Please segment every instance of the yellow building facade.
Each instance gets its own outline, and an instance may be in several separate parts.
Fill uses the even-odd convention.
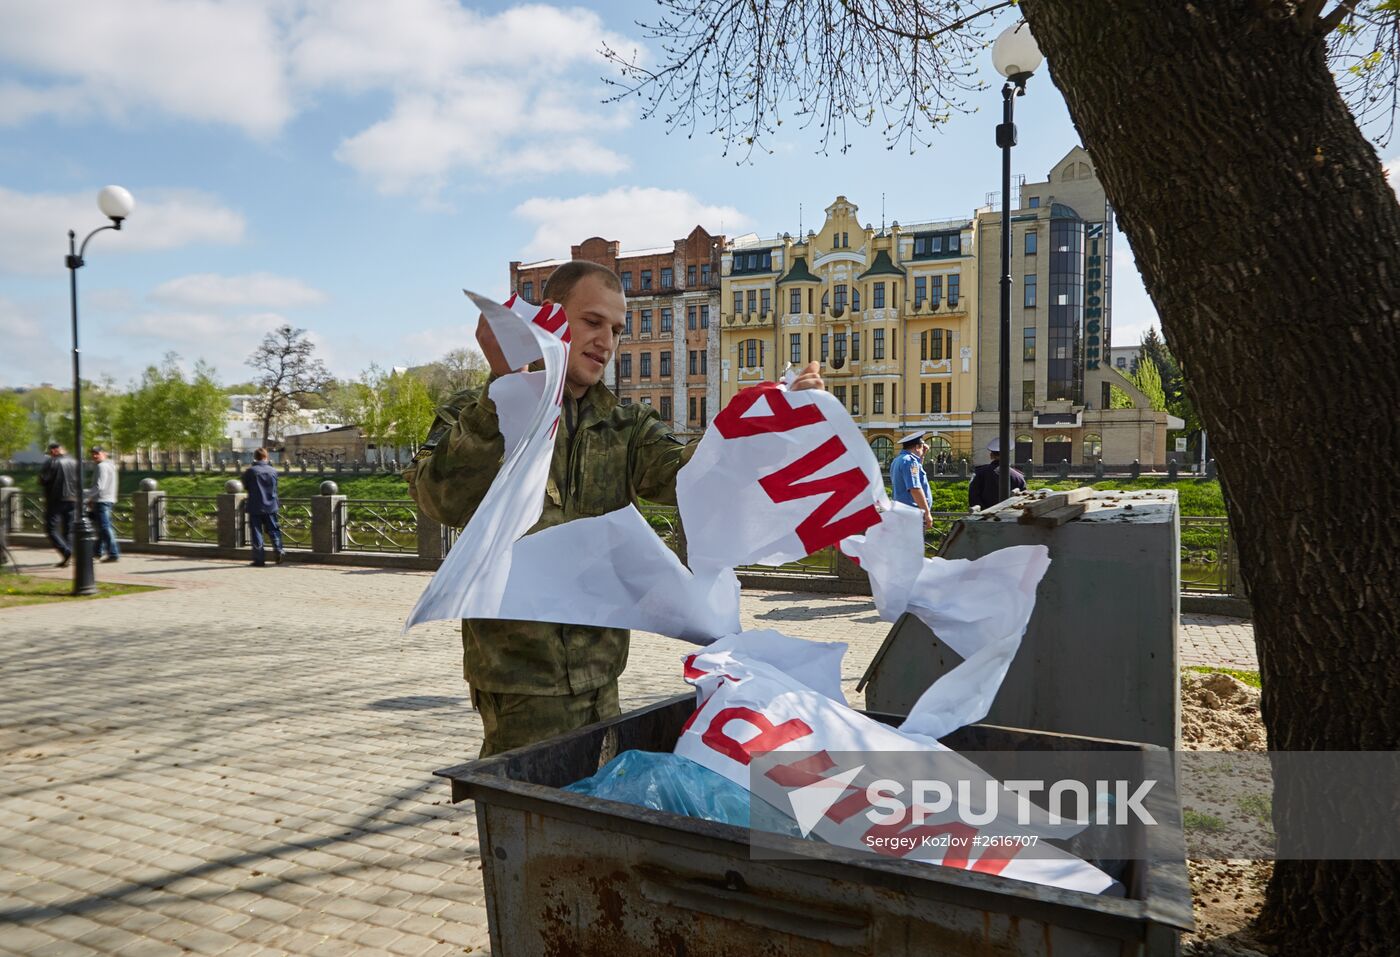
[[[972,459],[972,416],[977,394],[977,264],[973,220],[959,219],[877,228],[859,223],[857,206],[841,195],[827,209],[823,227],[796,238],[789,234],[765,240],[751,233],[726,243],[721,264],[720,389],[721,408],[739,390],[762,381],[778,379],[786,368],[820,360],[826,387],[849,410],[883,466],[897,453],[899,436],[920,429],[928,430],[931,463],[940,452]]]

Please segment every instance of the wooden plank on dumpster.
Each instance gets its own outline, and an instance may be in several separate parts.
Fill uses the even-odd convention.
[[[1026,524],[1032,524],[1042,527],[1057,527],[1077,518],[1085,512],[1088,504],[1084,502],[1072,503],[1037,515],[1027,512],[1022,514],[1019,521]]]
[[[1053,493],[1029,504],[1024,508],[1024,513],[1033,516],[1041,515],[1069,505],[1073,505],[1089,499],[1096,491],[1091,487],[1086,486],[1063,492]]]

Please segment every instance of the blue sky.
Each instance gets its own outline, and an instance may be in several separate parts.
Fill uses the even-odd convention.
[[[243,361],[264,332],[285,320],[310,330],[333,373],[350,377],[369,365],[417,364],[471,341],[472,318],[460,288],[502,294],[510,261],[567,255],[569,243],[599,232],[632,248],[669,243],[699,222],[730,234],[796,232],[800,202],[810,226],[839,192],[860,205],[863,218],[878,222],[883,191],[889,218],[910,221],[969,214],[999,182],[993,131],[1000,105],[995,85],[973,98],[981,110],[953,120],[927,150],[888,149],[877,134],[858,133],[849,153],[821,156],[816,135],[793,129],[750,165],[736,166],[717,138],[668,135],[660,120],[640,120],[638,102],[602,105],[600,41],[637,46],[654,7],[641,1],[591,7],[460,3],[455,0],[68,0],[0,0],[0,292],[0,386],[69,378],[65,231],[102,225],[93,198],[105,183],[125,185],[139,204],[125,230],[95,238],[80,277],[85,373],[128,381],[168,350],[212,362],[227,383],[248,377]],[[1060,98],[1042,69],[1019,107],[1020,139],[1013,168],[1036,181],[1078,140]],[[1133,342],[1156,318],[1120,239],[1115,292],[1115,342]],[[985,53],[979,63],[990,85],[996,79]]]

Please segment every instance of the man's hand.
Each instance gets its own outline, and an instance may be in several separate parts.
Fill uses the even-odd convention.
[[[791,391],[807,389],[824,389],[824,384],[820,374],[820,363],[816,361],[811,361],[796,378],[791,387]]]
[[[925,529],[931,529],[933,526],[933,518],[930,511],[926,510],[923,513],[923,521]]]
[[[512,369],[508,364],[502,352],[498,342],[483,313],[479,318],[476,334],[477,341],[483,353],[493,374],[497,376],[503,376],[513,372],[524,371],[528,368]],[[552,304],[548,299],[541,303],[540,308],[545,309],[551,308]]]

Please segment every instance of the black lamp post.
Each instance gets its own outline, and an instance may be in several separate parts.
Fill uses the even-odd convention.
[[[993,44],[992,55],[994,66],[1008,81],[1002,86],[1003,120],[996,128],[996,142],[1002,153],[1001,221],[1000,250],[1001,259],[999,361],[999,444],[998,500],[1003,502],[1011,496],[1011,473],[1014,466],[1014,445],[1011,432],[1011,330],[1010,313],[1012,280],[1010,263],[1011,257],[1010,203],[1011,195],[1011,148],[1016,145],[1016,128],[1013,121],[1015,96],[1024,95],[1026,83],[1043,59],[1027,24],[1023,20],[1004,31]]]
[[[120,230],[124,219],[128,217],[134,208],[134,201],[130,193],[120,186],[106,186],[98,195],[98,208],[113,221],[90,232],[80,246],[76,248],[76,234],[71,229],[68,234],[70,250],[64,262],[70,272],[70,297],[71,303],[74,412],[74,448],[78,477],[78,498],[74,525],[71,531],[74,557],[73,595],[91,595],[96,593],[93,557],[95,541],[94,529],[87,517],[84,495],[86,489],[83,444],[77,285],[77,270],[85,264],[83,258],[88,242],[99,232],[110,229]]]

